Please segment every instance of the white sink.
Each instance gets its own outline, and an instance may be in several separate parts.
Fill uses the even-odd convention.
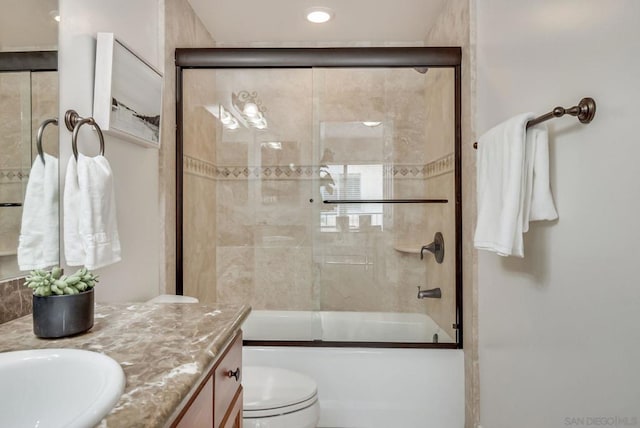
[[[94,352],[72,349],[41,349],[0,353],[0,427],[20,428],[25,427],[43,428],[78,427],[93,427],[112,409],[122,394],[125,383],[124,372],[118,363],[110,357]]]

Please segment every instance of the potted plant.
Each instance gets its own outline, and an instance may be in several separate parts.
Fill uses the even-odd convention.
[[[35,335],[42,338],[57,338],[73,335],[87,331],[93,326],[94,314],[94,292],[93,288],[98,281],[98,277],[84,267],[69,276],[64,275],[61,267],[55,267],[51,271],[37,270],[31,271],[24,284],[33,289],[33,326]]]

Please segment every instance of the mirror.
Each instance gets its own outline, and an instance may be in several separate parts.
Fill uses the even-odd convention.
[[[39,127],[44,121],[58,117],[58,84],[57,61],[58,23],[56,19],[58,8],[58,0],[11,0],[0,16],[0,280],[16,277],[33,268],[34,264],[50,263],[59,264],[57,189],[58,128],[52,123],[45,127],[42,134],[42,146],[43,156],[39,159],[36,141]],[[25,235],[31,235],[31,240],[22,240],[21,267],[18,262],[18,250],[21,226]],[[24,207],[32,207],[37,213],[29,211],[31,220],[22,225]],[[40,193],[48,195],[48,200],[38,199]],[[26,200],[28,186],[30,190],[30,204]],[[42,163],[43,158],[51,162]]]

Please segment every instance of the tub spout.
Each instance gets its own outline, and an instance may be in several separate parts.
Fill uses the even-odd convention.
[[[431,298],[441,298],[441,289],[439,288],[429,289],[425,290],[421,290],[421,286],[418,286],[418,293],[417,297],[418,299]]]

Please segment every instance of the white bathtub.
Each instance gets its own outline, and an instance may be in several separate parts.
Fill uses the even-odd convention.
[[[462,349],[400,349],[267,346],[244,346],[243,351],[244,365],[263,365],[286,368],[306,374],[316,379],[321,410],[319,427],[364,428],[464,428],[464,366]],[[443,343],[447,334],[424,318],[403,314],[267,311],[253,311],[243,326],[245,340],[336,340],[382,342],[393,336],[393,341],[423,341],[414,339],[429,338],[437,331]]]
[[[434,335],[440,343],[454,343],[453,339],[443,330],[427,314],[409,313],[356,312],[322,311],[276,311],[254,310],[243,325],[244,339],[249,340],[311,341],[315,340],[357,342],[434,342]]]

